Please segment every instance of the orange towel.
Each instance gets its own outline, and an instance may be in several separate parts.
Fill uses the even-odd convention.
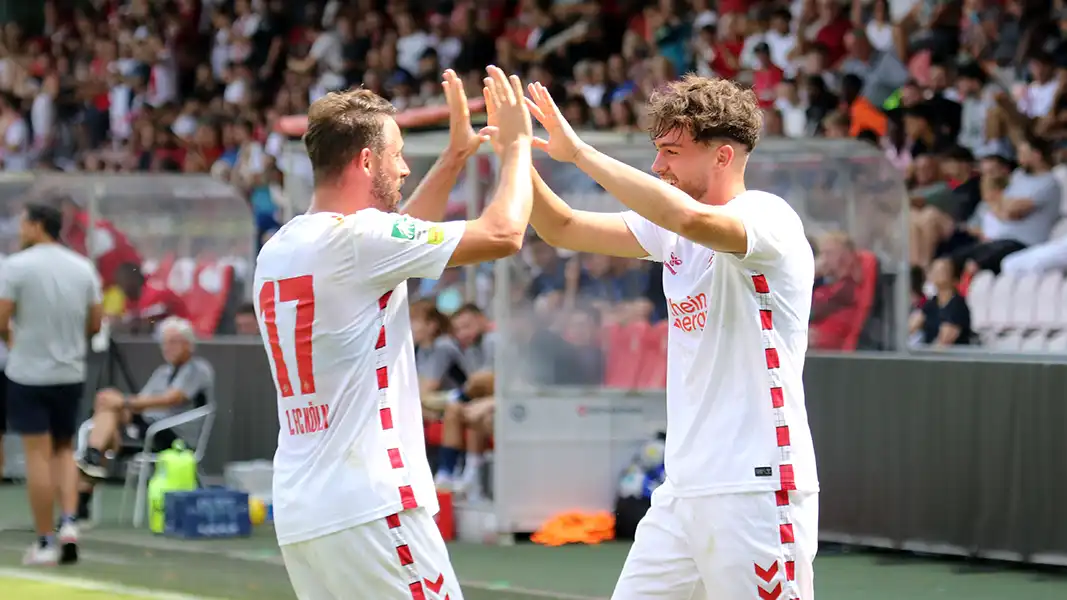
[[[614,532],[615,520],[614,515],[608,512],[588,513],[571,512],[558,515],[550,519],[530,538],[532,542],[542,545],[551,546],[559,546],[572,543],[587,544],[596,544],[614,539]]]

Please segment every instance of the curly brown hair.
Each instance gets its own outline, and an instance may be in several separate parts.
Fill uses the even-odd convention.
[[[649,131],[654,140],[678,129],[691,135],[696,142],[705,143],[725,139],[740,143],[750,152],[756,147],[762,128],[762,113],[754,93],[729,80],[705,77],[689,74],[652,93],[648,103],[650,122]]]
[[[366,147],[377,153],[382,150],[384,117],[392,117],[397,110],[385,99],[369,90],[355,89],[341,92],[330,92],[314,102],[308,110],[308,126],[303,139],[313,170],[313,175],[316,183],[324,183],[339,177],[343,170]]]

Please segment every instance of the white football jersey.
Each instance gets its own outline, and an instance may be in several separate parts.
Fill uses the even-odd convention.
[[[676,496],[765,491],[818,491],[815,456],[806,413],[802,378],[814,276],[814,258],[799,216],[782,198],[765,192],[747,191],[734,198],[724,208],[742,220],[747,231],[748,251],[743,255],[716,252],[655,225],[632,211],[623,214],[625,222],[653,261],[663,262],[663,283],[669,318],[667,395],[666,484]]]
[[[273,508],[279,544],[289,544],[312,539],[416,507],[425,507],[434,515],[439,507],[427,459],[406,287],[407,278],[439,278],[464,232],[465,222],[433,223],[367,208],[352,215],[320,213],[297,216],[281,228],[263,247],[257,259],[254,282],[256,313],[275,383],[280,430],[273,468]]]

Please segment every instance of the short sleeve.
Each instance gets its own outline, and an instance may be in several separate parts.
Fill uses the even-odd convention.
[[[621,212],[623,220],[638,242],[648,254],[647,260],[658,262],[664,262],[665,257],[669,254],[673,240],[677,235],[655,224],[633,211]]]
[[[366,272],[368,279],[390,289],[410,278],[439,279],[465,232],[466,223],[462,221],[440,223],[423,221],[409,216],[372,210],[364,210],[345,218],[345,226],[351,229],[357,264]]]
[[[941,322],[951,324],[962,329],[969,328],[969,310],[964,299],[960,296],[956,294],[941,311]]]
[[[1052,205],[1058,207],[1061,199],[1060,186],[1057,180],[1050,176],[1047,182],[1038,189],[1034,196],[1033,201],[1036,206],[1040,207]]]
[[[452,370],[454,366],[462,364],[462,358],[459,348],[452,342],[439,340],[425,355],[424,361],[419,365],[420,369],[418,374],[421,379],[436,381],[440,381]]]
[[[186,400],[192,400],[202,393],[207,393],[208,388],[213,385],[213,375],[210,370],[205,368],[199,363],[195,361],[189,361],[181,367],[175,377],[170,383],[170,388],[181,391]]]
[[[784,200],[774,195],[760,192],[748,192],[737,197],[721,208],[724,212],[741,220],[746,232],[747,246],[745,253],[737,256],[744,263],[758,264],[773,261],[785,255],[792,240],[796,239],[794,229],[799,228],[799,238],[804,240],[802,224],[794,211]]]
[[[20,270],[15,262],[8,258],[0,267],[0,299],[7,300],[16,301],[18,292]]]

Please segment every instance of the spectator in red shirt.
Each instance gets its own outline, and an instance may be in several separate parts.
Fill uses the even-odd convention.
[[[776,98],[776,86],[785,78],[782,70],[772,62],[769,45],[765,43],[759,43],[754,50],[755,58],[760,67],[753,74],[753,89],[762,108],[766,109],[774,106]]]
[[[126,298],[126,310],[120,328],[132,333],[151,333],[156,323],[168,317],[173,316],[190,319],[191,315],[184,301],[181,297],[168,288],[146,281],[138,263],[123,263],[117,270],[117,284],[121,289]]]
[[[102,218],[97,218],[94,227],[93,241],[94,249],[97,254],[95,261],[104,289],[116,284],[116,271],[122,263],[141,264],[142,259],[139,253],[126,236],[107,220]],[[68,197],[61,200],[62,211],[64,212],[66,228],[62,235],[62,239],[70,249],[88,256],[87,237],[89,233],[89,217],[88,212]]]
[[[844,233],[834,233],[822,237],[817,244],[816,277],[821,283],[814,290],[810,320],[809,338],[811,347],[822,350],[849,350],[844,347],[846,339],[855,326],[858,308],[856,294],[862,277],[853,242]]]

